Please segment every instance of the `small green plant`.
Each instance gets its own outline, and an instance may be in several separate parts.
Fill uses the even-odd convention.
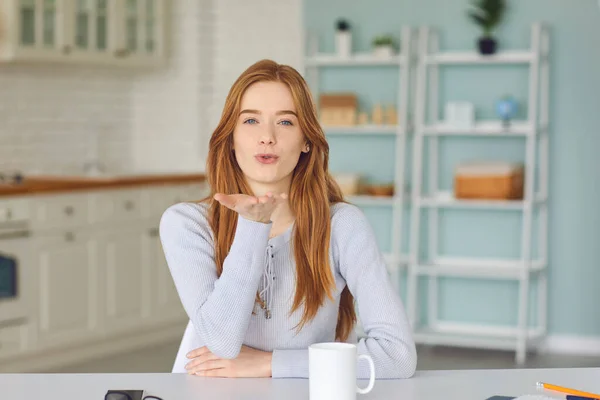
[[[390,35],[381,35],[376,37],[375,37],[372,42],[373,46],[393,46],[394,44],[394,40],[392,36]]]
[[[491,37],[493,30],[502,21],[506,8],[506,0],[472,0],[472,9],[468,11],[468,15],[476,24],[480,26],[483,31],[483,37]]]

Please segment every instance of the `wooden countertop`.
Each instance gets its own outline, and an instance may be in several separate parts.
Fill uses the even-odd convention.
[[[0,183],[0,197],[22,195],[48,194],[54,192],[68,192],[90,190],[121,188],[129,188],[137,186],[147,186],[176,184],[197,183],[203,182],[207,179],[204,174],[167,173],[163,174],[156,174],[105,176],[82,176],[40,175],[28,176],[19,184],[6,184]]]

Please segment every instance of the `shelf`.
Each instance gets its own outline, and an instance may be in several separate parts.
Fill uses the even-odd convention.
[[[375,56],[371,53],[358,53],[346,58],[333,54],[318,54],[306,58],[305,62],[306,66],[388,66],[401,65],[406,62],[406,57],[402,55],[398,55],[390,57],[379,57]]]
[[[358,206],[393,206],[394,202],[399,200],[398,198],[391,196],[384,196],[362,195],[353,195],[346,198],[349,202]]]
[[[446,124],[442,122],[437,124],[427,125],[423,127],[423,134],[428,135],[449,135],[468,136],[472,135],[487,136],[526,136],[534,133],[533,127],[530,123],[521,121],[513,121],[508,127],[504,128],[502,121],[493,121],[484,121],[476,122],[472,128],[468,129],[459,128]]]
[[[473,335],[488,337],[495,337],[516,338],[519,332],[519,331],[515,326],[494,324],[490,325],[485,325],[469,322],[461,322],[438,320],[434,324],[435,328],[434,330],[439,333],[450,334]],[[526,332],[528,339],[533,339],[541,337],[543,334],[543,330],[538,327],[529,327]]]
[[[392,254],[388,253],[384,253],[384,258],[386,263],[389,264],[401,264],[399,265],[404,266],[409,263],[408,262],[408,258],[406,255],[394,256]]]
[[[517,335],[506,336],[501,334],[496,336],[484,333],[470,333],[462,332],[458,333],[450,332],[446,332],[429,327],[415,329],[414,336],[416,343],[430,345],[440,345],[460,347],[505,350],[515,350],[517,343]],[[541,333],[530,329],[527,340],[533,344],[540,341],[543,337]]]
[[[457,258],[453,257],[438,257],[433,262],[420,264],[415,267],[415,272],[420,275],[439,276],[483,277],[488,278],[504,279],[511,278],[520,278],[524,265],[520,260],[500,259]],[[533,260],[530,271],[536,273],[544,269],[544,262],[539,260]]]
[[[394,135],[401,134],[402,128],[398,125],[365,125],[343,126],[329,126],[323,125],[323,129],[326,135],[354,135],[373,134]]]
[[[529,64],[535,59],[535,53],[527,50],[516,50],[514,51],[501,51],[491,55],[482,55],[476,52],[450,51],[437,53],[426,56],[425,62],[428,64]]]
[[[502,200],[470,199],[456,199],[450,192],[442,192],[433,197],[424,197],[420,199],[420,204],[422,207],[439,208],[472,208],[498,210],[523,210],[527,204],[524,200]],[[534,200],[534,204],[538,204],[543,203],[543,199],[538,195]]]

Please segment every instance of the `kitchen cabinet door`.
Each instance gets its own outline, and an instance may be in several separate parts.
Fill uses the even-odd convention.
[[[65,18],[69,0],[1,0],[0,5],[0,14],[2,18],[2,23],[5,27],[5,36],[2,40],[4,46],[0,46],[2,60],[40,61],[53,60],[65,60],[69,53],[69,49],[65,40],[66,28]]]
[[[99,297],[98,286],[99,271],[98,266],[98,249],[97,242],[89,233],[73,230],[67,230],[53,234],[35,237],[35,257],[37,261],[39,299],[38,346],[42,348],[75,343],[102,335],[101,319],[98,310]]]
[[[116,14],[117,25],[116,30],[117,46],[115,55],[123,65],[150,66],[164,63],[166,56],[166,34],[168,27],[168,17],[167,0],[122,0],[117,3]]]
[[[66,24],[67,40],[69,50],[72,51],[72,57],[75,61],[102,64],[111,63],[114,59],[112,52],[115,44],[114,29],[116,29],[115,12],[116,5],[113,1],[105,0],[68,0]]]
[[[143,245],[146,232],[143,228],[131,224],[127,226],[117,226],[113,229],[98,232],[97,236],[99,241],[99,259],[101,274],[99,289],[103,300],[100,308],[104,318],[105,330],[108,335],[130,331],[140,328],[150,316],[149,292],[150,290],[149,283],[151,271],[151,267],[143,262]]]

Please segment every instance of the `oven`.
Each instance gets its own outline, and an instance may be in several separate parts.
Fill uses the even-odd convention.
[[[30,236],[29,207],[27,200],[19,199],[0,199],[0,356],[13,354],[26,346],[26,339],[24,335],[32,317],[34,301],[34,288],[32,282],[34,272],[30,261],[32,252]]]

